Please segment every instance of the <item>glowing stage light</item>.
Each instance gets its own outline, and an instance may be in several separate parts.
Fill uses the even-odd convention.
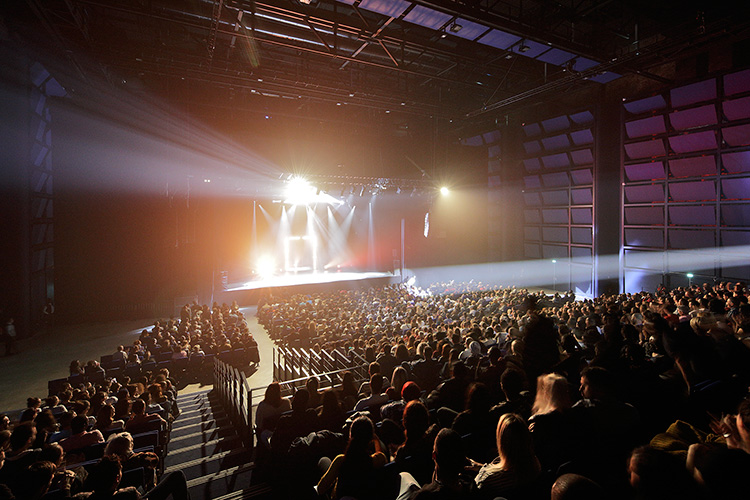
[[[257,260],[256,265],[256,273],[264,279],[266,279],[273,277],[275,273],[275,262],[274,258],[270,255],[263,255]]]
[[[296,205],[306,205],[315,200],[317,189],[306,180],[299,177],[293,177],[288,181],[288,185],[286,191],[286,196],[285,203]]]
[[[450,194],[450,190],[446,187],[444,186],[440,188],[440,193],[444,196],[446,196]]]

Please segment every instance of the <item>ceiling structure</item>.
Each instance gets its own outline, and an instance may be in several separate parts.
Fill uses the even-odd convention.
[[[80,75],[104,75],[112,82],[127,82],[200,106],[257,107],[260,102],[292,115],[305,104],[364,108],[451,119],[478,117],[517,104],[526,104],[580,87],[601,85],[630,73],[669,83],[649,70],[686,51],[703,50],[710,44],[733,37],[747,37],[748,19],[721,2],[618,0],[214,0],[29,0],[20,7],[7,9],[6,25],[41,49],[59,53],[78,67]]]

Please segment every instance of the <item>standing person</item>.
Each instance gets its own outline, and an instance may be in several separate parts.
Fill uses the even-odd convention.
[[[15,343],[17,335],[13,317],[10,317],[5,325],[3,335],[4,333],[5,347],[5,355],[8,356],[14,353],[15,349]]]

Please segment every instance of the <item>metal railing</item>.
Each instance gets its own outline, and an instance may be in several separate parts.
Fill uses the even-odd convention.
[[[258,406],[264,397],[267,386],[249,388],[244,373],[220,360],[215,359],[214,380],[214,387],[217,391],[226,411],[248,450],[252,452],[255,444],[254,435],[254,416]],[[320,390],[333,387],[340,374],[347,371],[353,372],[356,386],[368,379],[368,365],[364,364],[323,373],[315,374],[321,381]],[[289,397],[293,395],[297,387],[304,387],[308,377],[299,378],[280,382],[282,397]]]
[[[273,348],[273,376],[275,380],[284,381],[317,375],[344,369],[348,369],[362,364],[366,364],[366,360],[360,355],[352,351],[347,352],[337,349],[330,351],[323,350],[318,353],[311,349],[283,346]]]
[[[238,432],[243,443],[249,450],[253,449],[254,442],[253,438],[252,395],[247,382],[247,378],[244,373],[214,356],[214,388],[217,392],[223,406],[233,425]]]

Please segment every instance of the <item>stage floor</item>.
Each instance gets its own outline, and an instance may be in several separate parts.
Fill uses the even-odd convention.
[[[251,290],[280,287],[303,285],[319,284],[380,278],[389,278],[394,277],[393,273],[387,272],[335,272],[327,273],[305,273],[284,275],[244,282],[238,282],[230,283],[226,290],[227,292]]]

